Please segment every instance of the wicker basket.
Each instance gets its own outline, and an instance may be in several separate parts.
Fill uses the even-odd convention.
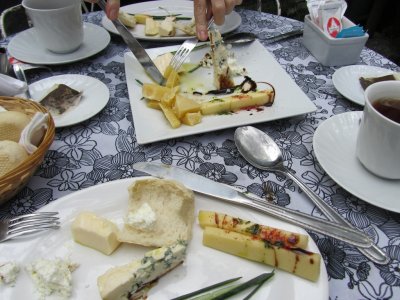
[[[25,186],[43,161],[46,153],[53,141],[55,133],[55,128],[54,121],[49,113],[49,116],[47,125],[48,127],[37,150],[33,153],[24,161],[14,169],[0,178],[0,205],[1,205],[13,197]],[[47,109],[38,103],[33,101],[21,98],[13,97],[0,96],[0,105],[6,109],[12,111],[17,111],[22,112],[32,117],[36,112],[48,113]]]

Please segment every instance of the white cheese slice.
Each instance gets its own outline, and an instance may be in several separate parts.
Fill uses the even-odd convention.
[[[90,212],[82,212],[77,216],[72,224],[72,231],[73,239],[77,242],[83,245],[97,250],[109,256],[120,244],[117,238],[118,234],[118,228],[115,224],[110,221],[95,214]]]
[[[142,259],[136,260],[129,264],[112,268],[110,269],[104,274],[98,277],[97,282],[101,298],[105,300],[112,300],[129,299],[138,293],[149,284],[167,272],[171,270],[181,263],[184,259],[186,250],[186,242],[182,241],[179,241],[171,246],[158,248],[147,252]]]

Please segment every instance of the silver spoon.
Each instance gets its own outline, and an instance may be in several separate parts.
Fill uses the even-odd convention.
[[[283,165],[283,160],[281,151],[279,147],[272,138],[262,131],[250,126],[244,126],[236,129],[234,137],[235,143],[240,153],[249,163],[258,168],[264,170],[277,173],[291,178],[305,193],[322,212],[328,219],[337,223],[353,227],[353,226],[336,211],[317,195],[295,175]],[[374,244],[367,248],[358,248],[361,253],[362,253],[372,261],[379,264],[387,264],[390,260],[384,251]]]
[[[239,33],[228,34],[223,37],[224,42],[227,44],[240,44],[252,42],[258,37],[254,34],[249,32],[237,32]]]

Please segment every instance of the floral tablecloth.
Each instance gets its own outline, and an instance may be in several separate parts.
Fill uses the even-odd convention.
[[[266,190],[276,204],[321,217],[320,212],[292,181],[254,168],[239,155],[233,140],[234,129],[230,129],[143,145],[137,143],[131,113],[124,69],[124,53],[128,50],[120,38],[114,35],[110,45],[100,53],[82,61],[60,66],[51,66],[52,74],[41,70],[29,71],[29,81],[33,82],[48,76],[70,73],[87,75],[97,78],[107,85],[110,91],[110,102],[99,114],[87,121],[77,125],[57,130],[55,139],[40,168],[26,187],[12,200],[0,207],[0,219],[31,212],[72,192],[109,181],[144,175],[131,168],[131,164],[140,161],[155,161],[170,165],[176,165],[222,183],[244,187],[249,191],[265,198]],[[272,136],[284,151],[285,165],[294,171],[303,181],[354,225],[365,232],[390,255],[391,261],[386,265],[375,265],[353,247],[322,235],[309,232],[320,249],[327,268],[329,278],[330,300],[356,299],[400,299],[400,214],[377,208],[351,195],[335,183],[319,165],[314,154],[312,142],[313,134],[320,123],[334,115],[349,111],[359,111],[363,108],[352,103],[338,93],[332,84],[332,75],[337,68],[321,66],[302,44],[302,37],[264,45],[293,79],[317,106],[317,111],[306,115],[254,125]],[[300,22],[273,15],[238,9],[243,21],[237,31],[250,31],[256,33],[262,43],[266,38],[304,26]],[[399,67],[373,51],[365,48],[362,52],[359,64],[373,65],[399,71]],[[86,21],[101,24],[102,12],[94,12],[85,16]],[[144,41],[143,45],[150,48],[162,45]],[[6,46],[10,39],[5,39],[0,44]]]

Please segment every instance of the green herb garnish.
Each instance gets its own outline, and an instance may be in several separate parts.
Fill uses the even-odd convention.
[[[172,300],[182,300],[190,298],[201,294],[223,286],[238,280],[242,277],[236,277],[238,278],[234,278],[220,282],[215,284],[198,290],[181,296],[171,299]]]

